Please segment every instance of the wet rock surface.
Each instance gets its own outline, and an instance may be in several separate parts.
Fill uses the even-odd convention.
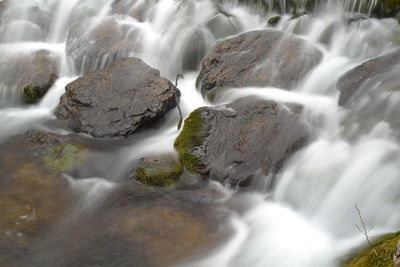
[[[185,121],[184,127],[181,133],[175,141],[175,146],[185,167],[190,171],[201,174],[207,174],[211,178],[232,185],[244,186],[250,184],[256,174],[266,175],[277,173],[288,158],[305,144],[309,136],[309,132],[301,117],[302,107],[297,105],[290,105],[286,106],[270,101],[248,97],[243,98],[223,107],[213,108],[205,107],[195,110]]]
[[[159,71],[148,66],[142,60],[134,58],[125,58],[116,61],[109,67],[86,75],[74,81],[66,86],[66,92],[62,97],[56,113],[57,117],[68,121],[68,126],[76,132],[83,132],[99,138],[117,138],[126,137],[161,118],[165,113],[176,106],[181,92],[170,82],[164,78],[160,77]]]
[[[270,86],[287,89],[293,89],[303,77],[322,60],[322,53],[316,48],[302,39],[273,30],[259,30],[245,33],[227,40],[225,40],[215,46],[213,52],[203,60],[201,72],[198,78],[199,86],[203,92],[215,88],[224,87]]]
[[[400,50],[395,51],[361,64],[343,75],[339,80],[336,87],[340,90],[339,104],[349,110],[349,116],[345,119],[344,124],[350,127],[355,129],[351,135],[358,136],[367,133],[377,127],[389,127],[395,137],[400,138],[400,107],[397,100],[400,99],[400,78],[398,74],[400,70]]]
[[[358,66],[344,74],[338,81],[337,86],[340,92],[339,105],[344,106],[350,106],[354,102],[358,100],[365,92],[367,90],[376,83],[380,81],[384,80],[394,67],[400,66],[400,49],[390,53],[374,59],[368,61]]]
[[[173,185],[179,178],[183,171],[183,168],[179,160],[173,155],[159,155],[140,159],[140,160],[135,170],[131,176],[131,179],[139,182],[144,185],[151,186],[156,186],[167,187]]]
[[[46,94],[46,93],[58,78],[58,69],[55,57],[52,53],[46,50],[40,50],[27,54],[15,55],[11,57],[6,56],[0,59],[2,66],[8,66],[0,68],[2,69],[0,80],[0,86],[4,87],[8,87],[12,90],[18,90],[24,101],[28,103],[33,103],[37,101]]]
[[[139,36],[140,31],[131,24],[123,23],[113,18],[108,18],[100,19],[96,18],[83,21],[72,26],[69,32],[66,47],[66,53],[68,58],[72,63],[78,73],[89,73],[108,66],[115,60],[124,57],[130,56],[140,51],[140,43],[136,40]]]

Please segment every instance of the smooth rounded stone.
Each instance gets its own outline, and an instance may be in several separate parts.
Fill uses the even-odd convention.
[[[168,111],[175,107],[180,96],[179,90],[167,79],[160,77],[159,71],[150,67],[140,59],[134,58],[124,58],[116,61],[109,67],[86,75],[74,81],[67,85],[65,94],[61,98],[56,114],[58,118],[67,120],[68,126],[76,132],[82,132],[87,133],[97,138],[119,138],[126,137],[160,119]]]
[[[98,70],[110,65],[113,61],[117,59],[134,55],[136,53],[140,52],[141,48],[139,40],[139,30],[131,23],[127,23],[114,18],[93,18],[73,25],[69,31],[66,46],[66,51],[67,57],[78,73],[84,74]]]
[[[267,175],[279,172],[284,163],[292,154],[298,150],[308,141],[309,131],[301,116],[302,106],[291,104],[287,106],[270,101],[257,99],[252,97],[247,97],[235,101],[228,105],[215,108],[203,107],[196,110],[185,120],[184,128],[176,140],[174,145],[180,156],[182,162],[186,169],[195,173],[207,175],[212,179],[235,186],[247,186],[260,175]]]
[[[383,79],[388,75],[393,68],[400,65],[400,49],[368,61],[358,66],[344,74],[338,81],[337,86],[340,92],[339,105],[344,106],[349,106],[352,102],[356,101],[359,97],[363,95],[367,89]],[[400,77],[398,80],[400,81]]]
[[[180,161],[173,155],[162,155],[143,158],[141,159],[135,169],[135,170],[131,176],[131,180],[136,180],[142,184],[148,186],[153,186],[168,187],[176,183],[183,171],[183,168]]]
[[[22,98],[27,103],[34,103],[44,96],[58,78],[58,68],[55,56],[54,54],[46,50],[41,50],[28,53],[22,53],[18,54],[14,53],[7,55],[0,59],[0,84],[1,90],[8,91],[16,96],[16,98]]]
[[[227,40],[223,41],[215,46],[213,52],[203,61],[201,70],[198,81],[202,91],[207,91],[219,87],[242,87],[257,86],[264,87],[269,86],[287,89],[292,89],[304,78],[306,74],[320,62],[322,58],[322,54],[320,50],[303,40],[276,30],[258,30],[245,33]]]

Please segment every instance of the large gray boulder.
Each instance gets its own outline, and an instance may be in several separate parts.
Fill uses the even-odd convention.
[[[277,173],[288,158],[305,144],[309,136],[309,131],[302,119],[302,107],[297,105],[285,105],[270,101],[247,97],[236,101],[224,107],[213,108],[209,107],[203,107],[196,110],[185,120],[184,128],[175,142],[175,146],[186,169],[199,174],[206,174],[213,179],[232,185],[244,186],[249,184],[254,176],[260,174],[265,175]]]
[[[287,89],[292,89],[304,78],[307,73],[321,61],[322,57],[320,50],[303,40],[279,31],[271,30],[258,30],[245,33],[235,37],[223,41],[214,47],[213,52],[203,61],[201,71],[198,79],[199,85],[203,92],[218,87],[224,87],[269,86]]]
[[[126,137],[140,129],[159,119],[168,111],[176,106],[180,95],[179,90],[167,79],[160,77],[159,71],[150,67],[140,59],[134,58],[124,58],[116,61],[109,67],[86,75],[72,82],[66,86],[66,91],[60,101],[56,114],[59,118],[67,120],[70,128],[77,132],[83,132],[99,138],[117,138]]]

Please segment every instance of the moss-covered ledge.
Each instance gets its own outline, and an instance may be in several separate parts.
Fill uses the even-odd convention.
[[[396,252],[397,245],[400,238],[400,232],[395,233],[384,236],[371,244],[371,246],[362,250],[344,264],[344,267],[393,267],[393,256]]]
[[[193,111],[185,121],[184,126],[180,134],[175,141],[174,146],[178,153],[179,153],[180,159],[183,165],[187,170],[196,174],[201,174],[200,167],[200,159],[191,153],[194,148],[201,145],[203,142],[205,137],[204,134],[203,120],[201,115],[201,111],[198,109]]]

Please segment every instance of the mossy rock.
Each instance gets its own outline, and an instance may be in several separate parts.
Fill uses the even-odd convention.
[[[203,132],[203,121],[200,110],[194,110],[184,122],[184,126],[180,134],[175,141],[174,146],[180,156],[180,160],[186,169],[194,173],[199,174],[201,173],[199,166],[200,165],[200,161],[196,156],[191,153],[191,150],[196,147],[201,145],[203,142],[205,137]]]
[[[80,144],[68,142],[51,148],[42,158],[46,167],[56,172],[62,172],[69,171],[81,165],[85,159],[88,149],[84,146]]]
[[[393,256],[396,252],[397,245],[400,238],[400,232],[387,235],[375,242],[371,244],[371,246],[361,251],[355,256],[348,261],[344,266],[347,267],[393,267]]]
[[[25,85],[23,89],[23,98],[26,103],[34,103],[38,101],[41,97],[41,95],[30,85]]]
[[[270,17],[272,18],[268,19],[268,24],[270,25],[274,25],[278,24],[281,19],[281,16],[273,16],[275,17]]]
[[[141,159],[131,179],[135,179],[144,185],[149,186],[168,187],[174,184],[182,173],[183,169],[181,162],[171,155],[161,155],[163,156],[151,157]]]

